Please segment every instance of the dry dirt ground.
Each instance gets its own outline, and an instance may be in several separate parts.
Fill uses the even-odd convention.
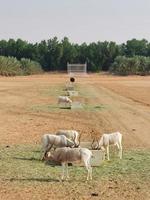
[[[134,148],[150,148],[150,76],[134,76],[122,77],[106,75],[90,75],[86,77],[76,77],[76,88],[78,88],[80,96],[78,97],[74,97],[74,99],[82,102],[86,107],[80,110],[70,110],[57,108],[57,97],[65,93],[64,89],[66,84],[69,79],[67,75],[63,74],[45,74],[43,75],[21,77],[0,77],[0,145],[33,144],[40,144],[41,136],[45,133],[52,133],[59,129],[77,129],[81,134],[81,140],[86,141],[90,141],[95,136],[99,136],[103,133],[119,131],[123,134],[123,144],[125,149]],[[68,198],[66,196],[70,192],[68,189],[70,183],[65,183],[59,188],[56,183],[45,186],[40,185],[35,187],[29,186],[24,186],[23,188],[19,188],[11,183],[6,183],[1,183],[0,199],[30,199],[59,199],[62,191],[63,195],[63,199],[77,199],[77,196]],[[121,195],[120,199],[142,199],[143,191],[140,193],[136,191],[127,183],[119,182],[121,189],[117,192],[117,196],[115,196],[115,189],[108,197],[106,194],[101,197],[91,197],[97,199],[117,199]],[[102,193],[109,187],[109,183],[98,183]],[[85,192],[85,196],[80,199],[90,199]],[[84,193],[85,189],[81,184],[81,189]],[[81,193],[80,189],[77,187],[78,193]],[[52,191],[55,191],[55,198]],[[111,182],[113,188],[115,184]],[[94,132],[91,136],[92,129]],[[131,192],[134,195],[130,196]],[[93,182],[93,187],[95,187]]]

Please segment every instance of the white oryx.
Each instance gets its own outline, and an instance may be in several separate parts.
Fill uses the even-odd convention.
[[[48,152],[44,157],[45,160],[49,160],[53,161],[60,162],[62,166],[62,174],[61,179],[63,180],[65,176],[65,168],[66,170],[66,179],[70,178],[69,177],[68,172],[68,163],[73,163],[78,161],[79,162],[83,162],[88,172],[87,176],[87,180],[91,179],[92,181],[92,170],[91,163],[92,153],[89,149],[85,148],[74,148],[64,147],[62,148],[58,148],[54,151],[52,152]]]
[[[72,147],[74,144],[75,143],[66,137],[67,136],[61,135],[45,134],[42,137],[42,149],[44,152],[44,154],[42,158],[43,159],[47,152],[50,151],[51,148],[54,147]]]
[[[79,139],[80,141],[80,138],[79,133],[77,131],[73,130],[58,130],[56,133],[56,135],[65,135],[66,137],[74,142],[74,147],[78,147],[80,143]]]
[[[61,104],[65,104],[65,106],[69,104],[70,106],[72,104],[72,100],[67,96],[59,96],[58,99],[58,104],[60,105]]]
[[[122,158],[122,134],[119,132],[113,132],[115,133],[103,134],[99,141],[97,141],[98,145],[97,145],[96,149],[106,149],[107,157],[108,160],[110,160],[109,153],[109,147],[110,145],[114,145],[117,146],[117,147],[119,151],[119,156],[121,160]],[[93,140],[93,142],[92,145],[94,142]]]

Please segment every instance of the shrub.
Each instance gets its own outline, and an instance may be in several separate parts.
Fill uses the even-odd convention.
[[[12,57],[8,57],[0,56],[0,74],[3,75],[7,76],[18,75],[22,75],[23,72],[21,68],[21,65],[20,60],[19,62],[16,58]]]
[[[38,62],[32,61],[29,59],[22,58],[20,61],[21,63],[21,68],[23,71],[24,75],[38,74],[42,72],[42,68],[40,64]]]
[[[32,61],[28,59],[21,59],[21,61],[18,60],[14,57],[8,57],[0,56],[0,75],[7,76],[23,75],[38,74],[42,72],[42,70],[41,65],[37,62]]]
[[[110,66],[110,71],[116,74],[123,75],[135,74],[144,75],[150,74],[150,57],[139,56],[129,57],[121,56],[117,56],[115,60],[111,67]]]

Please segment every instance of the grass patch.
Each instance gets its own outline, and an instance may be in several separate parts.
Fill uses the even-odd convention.
[[[56,177],[57,177],[58,172],[58,168],[51,168],[51,170],[49,166],[43,164],[43,163],[40,159],[41,156],[39,147],[31,146],[12,146],[14,147],[5,148],[1,148],[0,151],[0,156],[1,160],[0,165],[1,170],[0,171],[0,179],[3,181],[14,181],[18,183],[24,184],[32,184],[38,182],[44,182],[57,181]]]
[[[51,182],[55,182],[59,181],[60,174],[61,170],[60,166],[53,167],[49,165],[44,164],[40,159],[41,155],[40,154],[40,146],[22,145],[23,146],[1,147],[0,150],[0,181],[12,181],[18,184],[33,184]],[[100,167],[93,167],[93,178],[95,181],[99,181],[103,179],[130,179],[133,181],[144,182],[150,180],[150,150],[131,150],[126,152],[125,150],[123,160],[117,158],[110,157],[113,159],[109,162],[105,160]],[[75,178],[76,181],[81,181],[85,180],[86,176],[86,170],[82,167],[70,167],[69,170],[71,179]]]
[[[42,90],[40,93],[42,96],[59,96],[67,94],[66,93],[66,91],[64,91],[64,86],[61,84],[57,84],[59,85],[52,85],[43,89]]]
[[[30,108],[31,109],[34,111],[39,112],[41,111],[46,112],[58,112],[63,110],[64,111],[74,112],[76,109],[71,110],[71,107],[62,107],[64,106],[59,107],[59,105],[50,105],[44,104],[46,105],[35,105]],[[83,107],[81,108],[77,108],[77,110],[87,111],[90,112],[95,111],[93,112],[98,111],[102,111],[108,108],[104,105],[95,105],[83,104]]]
[[[117,159],[115,155],[115,157],[112,156],[112,160],[110,161],[106,161],[100,166],[100,170],[97,168],[95,171],[95,173],[103,178],[111,178],[116,177],[121,178],[128,177],[142,181],[146,181],[150,180],[150,150],[130,150],[126,151],[125,151],[123,156],[123,160]]]
[[[85,104],[84,106],[83,104],[83,109],[86,111],[95,111],[93,112],[98,111],[102,111],[107,108],[106,105],[101,105],[103,104],[99,105],[93,105]]]
[[[46,112],[56,111],[60,111],[61,110],[58,105],[48,105],[44,104],[46,105],[36,105],[32,106],[31,110],[32,108],[32,110],[37,112],[41,111]]]
[[[93,86],[87,87],[89,88],[84,87],[84,85],[80,84],[75,84],[75,91],[76,89],[79,93],[79,98],[82,98],[78,100],[78,97],[69,97],[75,102],[81,101],[82,107],[72,109],[71,111],[70,107],[61,106],[60,108],[57,103],[53,104],[44,104],[34,105],[31,107],[29,109],[36,112],[59,112],[63,110],[68,112],[73,112],[76,110],[89,111],[87,112],[98,111],[103,111],[103,110],[108,108],[108,105],[98,104],[94,104],[87,102],[87,98],[89,100],[95,98],[97,98],[99,94],[97,92]],[[53,85],[49,87],[43,88],[40,92],[41,95],[47,97],[53,97],[57,98],[55,100],[57,101],[59,95],[65,96],[67,95],[67,91],[65,89],[65,85],[59,84],[56,85]]]
[[[88,85],[88,87],[85,85],[78,84],[77,86],[76,84],[76,90],[79,91],[79,95],[85,98],[95,98],[99,97],[99,95],[96,89],[92,86]]]

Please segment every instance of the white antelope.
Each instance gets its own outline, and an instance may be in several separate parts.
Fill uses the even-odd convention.
[[[87,180],[91,179],[92,181],[92,172],[91,161],[92,153],[89,149],[85,148],[73,148],[65,147],[63,148],[58,148],[54,151],[53,152],[49,152],[45,155],[44,159],[53,161],[60,162],[62,166],[62,174],[61,179],[63,180],[65,176],[65,169],[66,171],[66,179],[70,178],[69,177],[68,170],[68,163],[73,163],[78,161],[83,162],[88,172],[87,176]]]
[[[71,105],[72,104],[72,100],[70,98],[66,96],[59,96],[58,99],[58,104],[65,104],[65,107],[67,104]]]
[[[119,151],[119,156],[121,160],[122,158],[122,134],[119,132],[116,132],[108,134],[103,134],[102,136],[98,142],[97,150],[98,149],[102,149],[100,148],[104,149],[102,148],[106,149],[107,159],[110,160],[109,153],[109,146],[112,145],[118,146],[117,147]],[[94,141],[93,142],[94,144]]]
[[[65,135],[66,137],[74,142],[74,147],[78,147],[80,143],[79,139],[80,141],[80,138],[79,133],[77,131],[73,130],[58,130],[56,133],[56,135]]]
[[[42,150],[44,151],[44,155],[42,157],[42,161],[44,157],[49,150],[50,152],[50,150],[53,146],[56,147],[72,147],[74,144],[75,143],[66,137],[67,136],[61,135],[56,135],[48,134],[44,134],[42,137]]]

